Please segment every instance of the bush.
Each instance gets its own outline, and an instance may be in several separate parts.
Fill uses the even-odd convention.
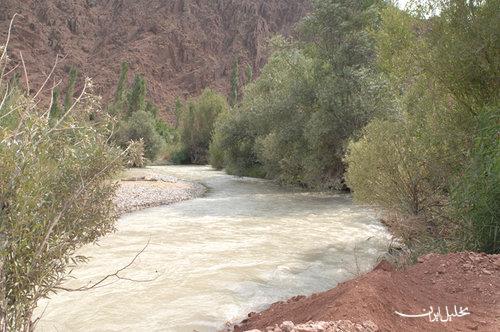
[[[500,203],[500,155],[500,145],[498,125],[500,118],[497,107],[488,107],[482,112],[478,120],[478,133],[476,137],[471,160],[459,177],[456,184],[452,189],[452,199],[455,212],[453,217],[460,222],[457,228],[458,245],[455,249],[462,250],[472,250],[496,253],[500,253]]]
[[[216,135],[220,149],[214,149],[219,155],[223,152],[226,170],[239,174],[258,173],[283,183],[305,186],[338,189],[343,187],[343,157],[348,139],[359,132],[373,116],[384,111],[385,84],[375,69],[375,54],[374,41],[369,31],[377,27],[377,1],[354,2],[345,0],[314,1],[314,9],[309,17],[302,23],[300,39],[296,42],[287,42],[280,37],[273,40],[274,51],[258,79],[247,86],[241,102],[216,129]],[[220,164],[221,157],[213,158]]]
[[[115,94],[115,100],[108,107],[108,113],[119,120],[119,125],[116,132],[113,136],[114,142],[126,149],[130,141],[143,142],[144,146],[144,156],[149,160],[153,162],[159,158],[161,153],[165,152],[167,142],[173,142],[174,130],[158,116],[159,111],[155,104],[147,99],[147,89],[145,79],[140,75],[136,75],[130,88],[127,87],[128,71],[128,64],[122,63],[120,75]]]
[[[122,148],[126,148],[130,141],[138,141],[143,140],[144,144],[144,156],[153,162],[165,148],[165,141],[156,130],[156,122],[152,114],[145,111],[138,111],[133,113],[130,117],[120,121],[120,123],[114,139]]]
[[[7,92],[10,96],[0,108],[0,186],[1,290],[0,309],[1,325],[10,331],[31,331],[33,327],[32,315],[39,299],[49,296],[71,271],[70,267],[86,259],[74,255],[75,250],[85,244],[94,242],[103,235],[113,230],[116,219],[113,200],[115,191],[115,184],[112,180],[121,169],[122,160],[120,151],[108,145],[108,117],[99,110],[92,95],[86,94],[70,113],[56,121],[48,121],[43,108],[29,97],[16,90],[7,91],[0,81],[0,92],[2,96]],[[95,121],[89,121],[90,116],[98,114]]]
[[[145,150],[143,138],[138,141],[130,141],[127,150],[126,161],[127,167],[137,168],[141,168],[145,167],[146,161],[145,156]]]
[[[472,3],[461,0],[442,2],[441,14],[429,20],[402,13],[391,6],[383,11],[381,30],[377,33],[379,64],[391,83],[396,108],[388,118],[377,119],[368,125],[362,138],[349,146],[347,180],[357,200],[375,204],[411,215],[408,219],[410,228],[416,226],[415,219],[424,224],[425,231],[408,244],[419,253],[423,250],[483,250],[489,252],[498,252],[498,239],[500,224],[498,205],[499,196],[498,185],[499,178],[498,115],[498,66],[490,60],[497,49],[495,42],[484,42],[497,40],[493,14],[498,4],[497,0]]]
[[[187,106],[182,109],[180,123],[178,128],[179,132],[179,149],[178,156],[187,154],[189,162],[195,164],[207,164],[209,157],[209,148],[216,119],[219,114],[228,112],[229,107],[225,98],[211,90],[207,89],[197,98],[188,102]]]

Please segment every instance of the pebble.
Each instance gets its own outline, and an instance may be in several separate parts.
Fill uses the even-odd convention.
[[[205,193],[206,189],[203,185],[197,183],[180,180],[174,177],[157,174],[147,169],[148,176],[134,177],[120,181],[119,189],[118,187],[114,201],[119,214],[127,213],[141,209],[157,206],[170,204],[199,197]]]

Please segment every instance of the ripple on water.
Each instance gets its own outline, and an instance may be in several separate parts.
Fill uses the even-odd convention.
[[[300,294],[309,294],[334,287],[337,283],[369,269],[386,250],[390,237],[372,209],[353,205],[349,197],[341,194],[312,193],[296,190],[287,190],[265,180],[233,177],[206,167],[186,166],[155,167],[155,171],[189,180],[200,181],[211,189],[205,197],[168,206],[139,211],[120,218],[117,232],[102,239],[99,246],[88,246],[81,249],[81,253],[93,257],[89,264],[76,268],[75,275],[78,279],[69,282],[68,286],[80,285],[99,278],[125,265],[150,241],[148,248],[123,275],[127,277],[141,280],[155,278],[150,282],[140,283],[123,280],[90,292],[56,294],[50,301],[39,304],[42,308],[49,304],[39,325],[40,331],[194,331],[214,331],[227,321],[240,319],[249,312],[261,309],[273,302]]]

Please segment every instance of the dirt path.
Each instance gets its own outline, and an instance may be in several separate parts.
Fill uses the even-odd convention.
[[[278,325],[285,321],[291,321],[297,324],[312,321],[328,321],[349,320],[355,323],[369,321],[374,322],[380,331],[500,331],[500,255],[490,255],[471,253],[458,253],[445,255],[431,254],[420,258],[418,263],[402,271],[397,271],[387,262],[380,263],[373,271],[349,281],[339,284],[336,288],[307,297],[299,296],[284,302],[275,303],[268,309],[258,314],[253,313],[239,325],[235,327],[235,332],[256,329],[265,331],[267,327]],[[471,314],[453,318],[447,322],[429,322],[440,309],[441,320],[448,320],[455,311],[455,305],[459,313],[462,306],[462,314],[466,312]],[[398,316],[395,311],[405,314],[424,314],[430,311],[430,306],[434,307],[432,316],[409,318]],[[299,331],[314,331],[309,328]],[[450,316],[446,315],[447,306]],[[352,331],[342,329],[339,331]]]

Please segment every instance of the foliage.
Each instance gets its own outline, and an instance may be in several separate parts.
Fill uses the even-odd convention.
[[[500,206],[497,202],[500,202],[500,150],[499,129],[500,117],[498,107],[489,107],[482,112],[478,120],[478,133],[476,137],[471,159],[460,176],[457,182],[452,189],[452,199],[455,211],[454,216],[460,223],[459,232],[458,251],[463,249],[496,253],[500,253]]]
[[[9,331],[30,331],[33,327],[32,314],[39,299],[49,296],[68,275],[68,269],[86,259],[73,255],[76,249],[84,244],[94,242],[101,236],[113,230],[116,219],[113,202],[115,184],[111,181],[122,167],[121,152],[107,144],[109,118],[99,110],[97,99],[87,92],[69,114],[50,123],[45,115],[46,111],[38,102],[16,89],[8,89],[0,82],[1,96],[8,92],[8,98],[0,107],[0,191],[1,289],[5,292],[0,300],[2,324]],[[94,121],[89,120],[91,114],[99,114]],[[90,81],[86,81],[87,90],[91,87]]]
[[[172,142],[174,138],[174,129],[171,127],[159,117],[159,111],[156,105],[147,98],[147,89],[145,79],[140,75],[136,75],[130,89],[127,84],[128,64],[122,63],[121,70],[114,101],[108,107],[108,112],[119,120],[116,132],[113,136],[113,140],[124,149],[129,146],[130,141],[138,142],[142,141],[144,145],[144,156],[151,161],[155,161],[165,150],[167,142]]]
[[[76,81],[78,76],[78,72],[76,68],[72,67],[71,66],[69,73],[69,77],[68,82],[64,99],[64,110],[66,111],[72,106],[75,89]]]
[[[231,72],[230,82],[231,84],[230,96],[229,98],[231,106],[235,106],[238,101],[239,83],[239,59],[236,59],[233,64]]]
[[[136,112],[140,112],[145,110],[146,106],[146,92],[147,92],[145,79],[140,75],[136,75],[133,82],[128,98],[128,114],[130,115]]]
[[[430,18],[419,12],[409,14],[388,6],[382,13],[381,29],[376,34],[378,63],[389,81],[396,107],[388,118],[378,119],[369,124],[360,140],[350,144],[347,160],[348,164],[347,181],[358,200],[381,205],[405,213],[415,215],[426,223],[426,236],[430,235],[430,241],[414,237],[413,242],[432,250],[431,242],[447,250],[482,250],[498,253],[498,232],[500,220],[497,207],[498,195],[498,78],[499,73],[498,52],[498,21],[494,13],[499,4],[497,0],[470,2],[463,0],[439,1],[440,15]]]
[[[179,128],[179,145],[176,159],[181,163],[189,162],[195,164],[204,164],[208,162],[208,152],[216,119],[219,114],[227,113],[229,107],[227,103],[226,98],[211,90],[207,89],[197,98],[188,102],[182,110]],[[186,160],[179,160],[181,156],[185,156]]]
[[[387,103],[385,99],[385,85],[375,67],[375,47],[370,31],[376,28],[378,20],[377,9],[379,5],[376,1],[355,2],[344,0],[314,1],[314,10],[301,26],[301,38],[296,42],[287,42],[279,37],[273,41],[274,52],[257,80],[247,86],[241,105],[217,126],[216,135],[218,143],[224,152],[224,162],[226,169],[237,174],[259,173],[281,182],[313,187],[341,188],[344,167],[343,158],[347,141],[352,135],[356,135],[373,116],[384,111]],[[220,157],[215,159],[220,168]]]
[[[246,80],[247,85],[253,81],[254,74],[253,76],[253,66],[251,64],[247,64],[245,72]]]
[[[52,103],[50,109],[49,115],[50,119],[59,119],[62,115],[63,110],[61,108],[59,103],[60,93],[59,89],[55,88],[52,93]]]
[[[128,63],[124,62],[121,65],[119,78],[115,94],[115,103],[119,103],[118,104],[123,106],[124,103],[126,99],[127,93],[127,86],[128,72],[129,68]]]
[[[156,122],[153,115],[144,111],[135,111],[130,117],[120,121],[118,128],[114,136],[114,141],[123,148],[126,148],[131,140],[136,141],[143,140],[144,144],[145,152],[144,154],[147,159],[154,160],[165,147],[165,139],[156,131]]]
[[[146,162],[145,155],[145,146],[144,141],[145,140],[141,139],[137,141],[130,141],[128,146],[126,158],[126,163],[128,167],[137,168],[141,168],[145,167]]]

